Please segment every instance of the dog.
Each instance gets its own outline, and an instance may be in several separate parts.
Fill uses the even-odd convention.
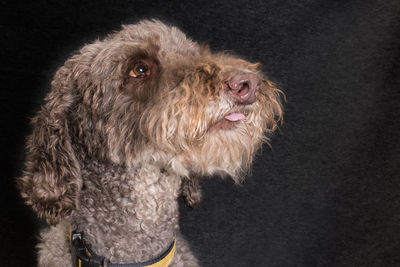
[[[44,104],[32,121],[33,131],[27,140],[27,155],[24,173],[16,180],[22,196],[38,215],[46,220],[50,227],[42,232],[38,246],[38,266],[122,266],[192,266],[199,266],[199,262],[191,251],[188,243],[179,232],[178,197],[183,196],[191,207],[201,200],[200,177],[215,175],[232,177],[236,182],[241,182],[249,170],[255,154],[270,138],[282,119],[282,92],[262,74],[258,63],[251,63],[228,53],[213,53],[208,46],[199,44],[189,39],[179,29],[156,20],[145,20],[136,24],[122,26],[122,30],[85,46],[73,56],[56,72]]]

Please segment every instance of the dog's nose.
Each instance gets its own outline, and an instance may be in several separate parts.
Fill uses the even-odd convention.
[[[229,95],[234,99],[236,103],[245,105],[254,103],[256,100],[256,91],[259,90],[261,82],[257,75],[252,73],[239,73],[232,76],[226,83],[226,90]]]

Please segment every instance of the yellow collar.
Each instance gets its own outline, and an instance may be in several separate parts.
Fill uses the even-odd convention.
[[[71,245],[71,250],[73,265],[75,267],[121,267],[119,266],[128,267],[168,267],[173,260],[176,247],[176,240],[174,240],[165,252],[155,259],[140,263],[124,264],[111,264],[108,260],[101,256],[95,254],[90,248],[84,241],[83,237],[83,233],[79,233],[72,231],[70,226],[69,238]]]

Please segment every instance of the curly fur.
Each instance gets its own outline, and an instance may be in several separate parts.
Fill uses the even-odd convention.
[[[18,183],[22,196],[32,208],[52,226],[43,233],[39,249],[39,266],[72,266],[67,238],[67,226],[71,224],[74,229],[84,232],[86,240],[97,254],[107,257],[112,263],[124,263],[145,261],[156,257],[167,248],[173,239],[177,237],[177,247],[173,266],[198,266],[197,261],[186,242],[179,233],[177,200],[181,193],[192,207],[201,199],[200,176],[211,175],[231,176],[235,181],[240,181],[248,170],[255,153],[275,129],[282,116],[279,90],[259,72],[259,66],[225,53],[212,53],[209,49],[190,40],[177,28],[168,26],[158,21],[143,21],[135,25],[123,26],[122,30],[104,39],[85,46],[58,70],[52,83],[52,89],[45,99],[46,103],[32,121],[33,132],[28,139],[26,168]],[[225,92],[224,85],[227,79],[235,73],[251,73],[257,75],[261,83],[256,95],[257,101],[247,105],[239,105]],[[226,114],[239,111],[247,115],[245,120],[236,123],[233,129],[226,130],[216,127]],[[132,78],[129,73],[137,61],[145,61],[150,65],[151,74],[145,79]]]

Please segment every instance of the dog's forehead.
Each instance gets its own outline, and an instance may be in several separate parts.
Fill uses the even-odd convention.
[[[151,43],[159,48],[158,54],[160,61],[167,61],[175,59],[178,56],[189,57],[200,55],[200,46],[195,42],[191,40],[180,30],[176,27],[167,25],[157,20],[144,20],[137,24],[129,25],[124,25],[122,30],[119,34],[120,37],[133,44]]]

